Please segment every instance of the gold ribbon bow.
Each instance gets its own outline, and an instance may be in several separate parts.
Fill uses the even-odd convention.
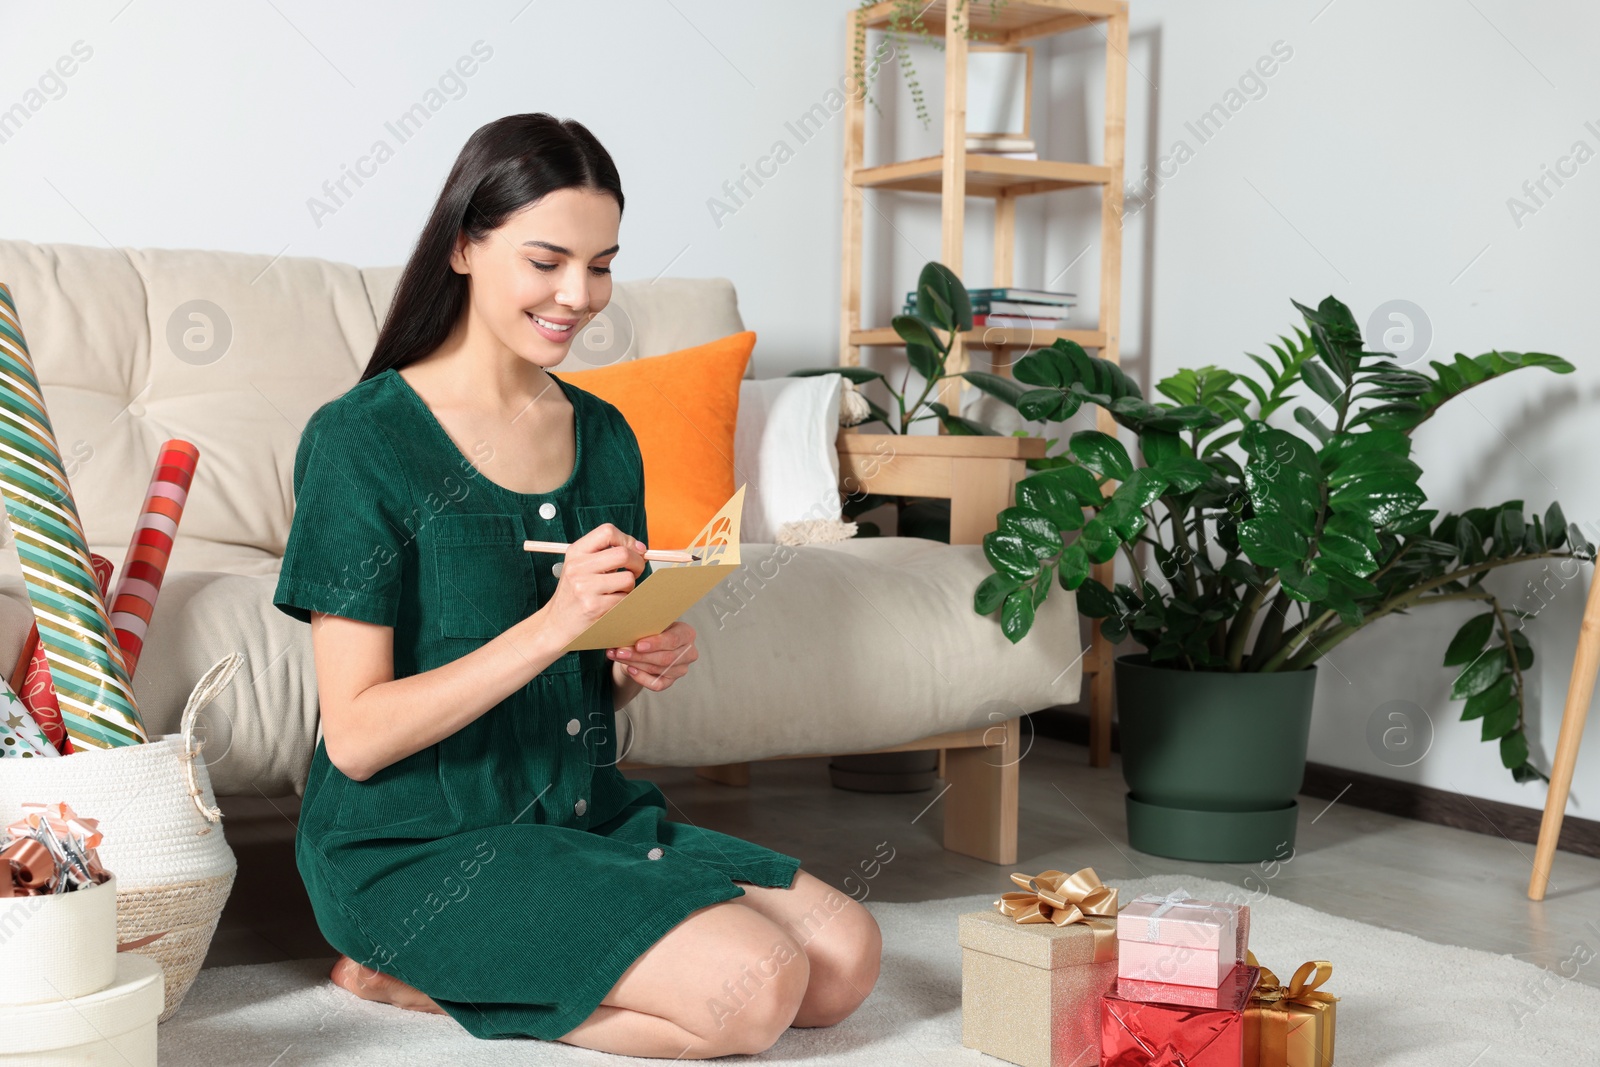
[[[1070,875],[1058,870],[1047,870],[1033,877],[1016,871],[1010,875],[1012,881],[1027,891],[1005,893],[995,903],[1001,913],[1020,923],[1036,923],[1049,922],[1059,926],[1101,918],[1115,920],[1117,913],[1117,889],[1103,886],[1093,868],[1084,868]]]
[[[1332,1060],[1333,1028],[1333,1010],[1338,998],[1319,989],[1332,975],[1332,963],[1325,960],[1307,961],[1298,967],[1287,986],[1283,985],[1273,971],[1260,965],[1253,952],[1247,951],[1247,965],[1260,967],[1260,980],[1252,995],[1250,1007],[1258,1010],[1257,1058],[1252,1058],[1247,1047],[1246,1063],[1281,1064],[1315,1063],[1318,1067]],[[1307,1021],[1321,1032],[1314,1060],[1290,1059],[1289,1046],[1290,1023],[1297,1007],[1313,1013],[1318,1017]]]

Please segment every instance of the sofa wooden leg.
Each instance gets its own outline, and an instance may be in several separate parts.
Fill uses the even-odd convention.
[[[699,777],[726,785],[747,787],[750,783],[750,764],[745,762],[718,765],[696,766],[696,773]]]
[[[944,848],[998,864],[1014,864],[1017,856],[1019,768],[1021,753],[1019,716],[987,730],[985,746],[945,749]]]

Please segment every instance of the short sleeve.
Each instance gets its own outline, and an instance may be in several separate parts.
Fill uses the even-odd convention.
[[[314,414],[299,439],[293,474],[294,511],[274,600],[275,606],[297,620],[309,623],[312,610],[393,627],[398,615],[405,525],[400,517],[408,506],[409,494],[404,472],[385,434],[362,412],[330,402]]]

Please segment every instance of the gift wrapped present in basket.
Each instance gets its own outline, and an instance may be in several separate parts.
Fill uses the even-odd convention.
[[[155,1067],[157,1062],[156,1021],[163,1005],[163,974],[155,961],[118,950],[116,938],[117,884],[96,853],[102,838],[96,820],[81,816],[67,804],[30,803],[0,837],[0,990],[0,1063],[43,1067],[111,1063],[137,1067]]]

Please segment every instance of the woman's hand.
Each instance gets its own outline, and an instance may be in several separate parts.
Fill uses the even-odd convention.
[[[625,597],[633,588],[645,565],[643,544],[610,523],[603,523],[569,544],[563,560],[557,586],[547,603],[539,609],[563,645],[575,638]]]
[[[608,656],[616,665],[624,667],[628,678],[646,688],[656,691],[664,690],[687,673],[689,665],[698,659],[694,628],[679,619],[658,634],[640,638],[634,645],[607,649]]]

